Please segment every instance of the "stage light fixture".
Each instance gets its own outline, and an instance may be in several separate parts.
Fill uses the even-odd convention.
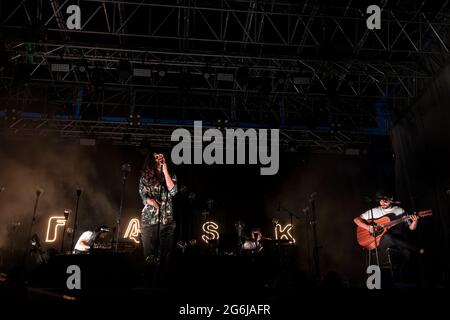
[[[238,84],[242,87],[248,84],[250,79],[250,71],[248,67],[239,67],[236,72],[236,80]]]
[[[234,78],[233,74],[222,73],[218,73],[217,75],[217,79],[218,81],[233,82]]]
[[[51,64],[51,71],[54,72],[69,72],[70,68],[70,66],[69,64],[61,63],[54,63],[56,64]]]
[[[330,124],[330,128],[329,130],[331,134],[336,134],[340,133],[340,132],[342,128],[342,124],[340,123],[332,123]]]
[[[133,71],[133,75],[137,77],[144,77],[151,78],[151,70],[149,69],[134,68]]]
[[[7,121],[14,121],[18,119],[18,110],[15,108],[6,108],[8,109],[4,109],[4,120]]]
[[[141,124],[141,115],[139,114],[135,114],[131,113],[128,118],[128,122],[130,126],[140,126]]]
[[[162,78],[166,76],[167,75],[167,71],[168,69],[166,65],[161,64],[161,65],[156,66],[156,70],[159,77]]]
[[[122,82],[126,82],[130,76],[131,74],[131,65],[128,61],[122,60],[120,62],[119,60],[118,71],[118,79]]]
[[[223,120],[222,119],[218,119],[217,122],[217,129],[222,130],[223,130],[227,129],[229,122],[227,119]]]
[[[310,84],[310,78],[306,77],[303,77],[297,76],[292,78],[292,82],[296,85],[306,85]]]

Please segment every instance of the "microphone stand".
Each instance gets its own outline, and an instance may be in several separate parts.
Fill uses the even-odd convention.
[[[65,210],[64,212],[65,222],[63,228],[62,240],[61,242],[60,253],[63,253],[64,245],[64,241],[65,237],[66,229],[67,224],[69,215],[69,210]]]
[[[310,204],[311,216],[310,222],[309,222],[312,228],[313,232],[313,255],[314,267],[317,280],[320,280],[321,275],[320,264],[319,253],[319,249],[322,247],[318,245],[317,229],[316,231],[317,224],[317,220],[315,204],[315,193],[313,193],[310,197],[310,201],[309,199]]]
[[[379,256],[377,243],[376,236],[376,232],[375,227],[373,227],[373,231],[374,231],[372,235],[374,239],[375,247],[375,251],[376,263],[378,267],[379,265]],[[373,211],[373,207],[372,203],[373,199],[371,197],[369,202],[370,204],[370,220],[373,221],[374,219]],[[369,249],[369,259],[368,264],[371,265],[371,253]]]
[[[294,232],[293,217],[297,218],[295,219],[300,219],[300,217],[296,214],[286,208],[282,206],[280,206],[280,208],[289,214],[290,218],[290,223],[292,227],[291,231],[292,229],[291,235],[293,239],[295,239],[294,234]],[[292,246],[294,244],[293,241],[291,242]]]
[[[160,170],[160,187],[159,192],[158,199],[160,202],[158,211],[157,226],[157,234],[155,244],[155,253],[157,254],[158,262],[159,264],[160,254],[159,250],[160,244],[160,230],[161,220],[162,200],[162,188],[163,190],[165,180],[163,170],[163,166],[161,163]]]
[[[30,243],[31,239],[31,236],[34,224],[35,224],[36,218],[37,209],[40,197],[43,192],[43,190],[41,189],[37,189],[36,192],[36,197],[34,206],[32,219],[28,234],[26,240],[25,253],[24,251],[23,263],[26,264],[26,257],[28,253]]]
[[[82,189],[77,189],[76,193],[77,195],[76,207],[74,221],[74,225],[72,233],[71,245],[70,249],[71,251],[74,247],[74,240],[75,236],[78,226],[78,217],[79,203],[82,192]]]
[[[116,227],[116,236],[115,253],[119,252],[118,251],[118,245],[120,233],[120,224],[123,211],[123,207],[125,194],[125,188],[126,182],[128,175],[131,170],[131,168],[129,164],[123,164],[122,167],[122,184],[121,197],[118,216],[116,222],[117,226]]]

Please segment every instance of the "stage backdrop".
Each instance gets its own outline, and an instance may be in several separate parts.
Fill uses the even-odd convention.
[[[258,166],[172,166],[172,170],[177,174],[181,200],[177,203],[178,225],[179,229],[177,235],[185,240],[196,239],[201,242],[201,225],[205,220],[204,212],[210,212],[208,218],[219,223],[224,241],[230,235],[235,234],[235,222],[241,220],[245,221],[247,234],[253,228],[260,228],[264,237],[274,238],[273,217],[284,225],[290,222],[290,211],[294,214],[293,219],[298,257],[298,269],[307,272],[313,272],[311,251],[313,245],[310,225],[302,210],[309,205],[310,194],[316,194],[318,244],[322,247],[320,254],[321,269],[323,274],[332,271],[339,273],[352,286],[363,286],[365,282],[365,269],[363,252],[356,243],[353,218],[369,208],[364,196],[373,194],[376,190],[394,185],[394,165],[389,137],[374,139],[372,147],[355,156],[330,154],[312,154],[305,150],[299,153],[282,153],[279,173],[274,176],[260,176]],[[140,172],[145,156],[145,148],[102,145],[100,141],[96,146],[81,146],[75,141],[63,141],[46,137],[41,139],[3,140],[0,152],[0,182],[7,188],[0,196],[0,247],[6,252],[23,248],[31,221],[36,188],[41,187],[45,190],[38,207],[36,224],[33,230],[41,239],[45,239],[48,218],[53,215],[62,215],[65,208],[75,210],[76,188],[83,188],[79,213],[79,227],[75,240],[83,230],[93,229],[100,224],[114,226],[119,207],[121,184],[121,165],[127,162],[131,164],[132,170],[127,182],[122,232],[130,218],[139,218],[142,204],[137,191]],[[46,246],[59,250],[61,242],[61,237]],[[64,244],[66,250],[70,249],[70,237]],[[69,219],[69,226],[73,226],[73,212]]]

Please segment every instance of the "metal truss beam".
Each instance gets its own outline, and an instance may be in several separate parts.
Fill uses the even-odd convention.
[[[87,138],[110,142],[115,144],[132,145],[137,146],[148,143],[157,146],[169,147],[175,145],[171,140],[172,131],[178,128],[186,128],[193,134],[193,120],[181,121],[177,120],[143,119],[143,123],[139,125],[130,125],[127,119],[110,117],[99,121],[75,120],[62,117],[50,119],[38,114],[24,114],[19,118],[7,123],[3,122],[0,128],[0,135],[29,136],[66,139],[78,139]],[[347,131],[331,132],[329,127],[316,130],[292,126],[280,128],[280,146],[282,150],[288,147],[303,148],[307,147],[314,151],[335,153],[342,152],[348,147],[363,148],[371,141],[369,135],[358,132]],[[204,129],[218,127],[213,122],[203,122]],[[258,128],[257,124],[239,125],[239,128],[246,127]],[[0,112],[0,117],[4,116],[4,112]],[[229,126],[230,130],[235,126]]]
[[[74,136],[79,132],[77,121],[103,136],[101,124],[91,125],[111,117],[127,117],[132,114],[140,114],[145,119],[204,120],[227,119],[236,126],[246,123],[260,124],[283,128],[284,133],[294,126],[309,134],[309,144],[326,139],[312,134],[321,132],[320,127],[341,124],[344,131],[352,132],[349,141],[359,141],[356,133],[379,132],[380,105],[386,112],[405,109],[419,94],[438,68],[448,61],[450,50],[448,0],[422,1],[416,5],[398,0],[382,1],[382,30],[367,30],[365,9],[370,2],[345,0],[327,1],[186,0],[134,1],[110,0],[78,0],[82,13],[82,30],[68,30],[64,24],[66,1],[58,0],[33,2],[24,0],[19,2],[5,2],[0,13],[2,40],[7,56],[7,62],[0,65],[0,103],[7,108],[15,107],[22,114],[33,112],[47,115],[50,123],[64,121],[52,119],[57,115],[63,115],[73,120],[64,120]],[[32,125],[36,119],[22,118],[24,125],[16,132],[27,132],[28,126],[52,132],[45,121],[39,126]],[[122,132],[117,124],[105,123],[105,133]],[[69,71],[56,71],[51,67],[56,64],[67,64]],[[146,70],[146,76],[135,74],[136,70]],[[131,131],[137,138],[141,131]],[[63,133],[61,128],[57,127],[56,132]]]
[[[102,37],[102,41],[128,41],[131,45],[133,40],[150,43],[159,41],[174,42],[175,46],[181,49],[191,49],[206,46],[232,51],[234,44],[237,51],[252,47],[263,52],[271,48],[279,52],[290,52],[294,54],[299,48],[304,54],[306,49],[322,50],[324,46],[337,51],[342,50],[348,53],[355,52],[398,53],[440,55],[448,53],[448,40],[441,36],[440,30],[450,27],[449,19],[443,19],[442,10],[430,13],[421,11],[401,12],[385,7],[383,13],[383,24],[381,30],[367,31],[366,24],[365,4],[345,4],[341,7],[337,6],[300,5],[292,1],[281,3],[249,0],[245,1],[222,0],[218,1],[170,1],[152,2],[140,1],[82,0],[78,1],[83,13],[83,27],[81,31],[67,29],[63,23],[61,7],[56,0],[50,1],[52,11],[45,12],[46,30],[48,38],[54,39],[56,34],[64,34],[92,40]],[[26,26],[14,23],[14,17],[27,13],[28,1],[23,1],[17,6],[7,6],[1,18],[3,28],[26,28]],[[441,51],[427,49],[424,44],[431,40],[438,41],[441,45]],[[115,24],[111,28],[111,18]],[[435,7],[439,7],[438,0]],[[179,47],[181,41],[184,45]]]

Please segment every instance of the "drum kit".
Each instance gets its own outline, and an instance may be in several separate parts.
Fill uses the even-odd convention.
[[[292,245],[291,241],[285,239],[281,239],[277,240],[272,238],[264,237],[263,236],[259,228],[252,228],[249,236],[242,236],[242,232],[239,231],[244,228],[243,222],[239,221],[236,223],[236,227],[238,230],[238,234],[241,233],[240,236],[241,241],[240,244],[240,252],[244,254],[258,254],[264,252],[264,248],[271,246],[277,246]]]

